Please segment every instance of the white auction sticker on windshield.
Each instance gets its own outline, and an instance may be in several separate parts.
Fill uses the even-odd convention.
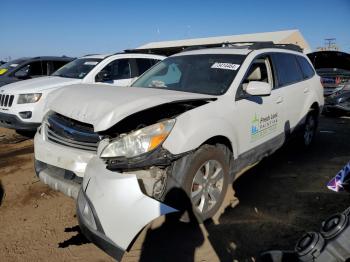
[[[17,67],[19,65],[17,64],[11,64],[10,67]]]
[[[231,70],[236,71],[240,66],[241,65],[229,63],[223,63],[215,62],[211,67],[211,68],[222,69],[227,70]]]
[[[87,61],[83,64],[86,65],[96,65],[99,63],[96,61]]]

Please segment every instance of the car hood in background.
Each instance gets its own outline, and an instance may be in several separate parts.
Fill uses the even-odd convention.
[[[79,79],[75,79],[67,78],[52,76],[47,76],[45,77],[40,77],[16,82],[3,87],[3,89],[5,89],[7,93],[15,94],[32,93],[40,92],[45,90],[62,86],[69,85],[81,82],[81,80]]]
[[[119,87],[107,85],[95,84],[79,84],[66,87],[56,91],[49,96],[47,102],[46,111],[51,110],[58,113],[81,122],[92,124],[96,132],[103,131],[111,127],[126,117],[137,112],[159,105],[176,101],[199,99],[213,98],[213,96],[208,95],[182,92],[149,88],[125,87]]]
[[[0,79],[0,87],[2,87],[9,84],[19,81],[21,81],[17,79],[12,77],[1,76]]]

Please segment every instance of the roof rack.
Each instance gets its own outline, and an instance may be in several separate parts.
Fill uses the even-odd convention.
[[[86,54],[81,57],[83,57],[90,56],[101,55],[97,53],[92,53],[90,54]]]
[[[277,48],[290,50],[299,52],[303,52],[303,50],[300,46],[293,44],[276,44],[271,41],[248,41],[244,42],[224,42],[211,44],[199,45],[184,46],[166,47],[157,48],[135,49],[129,49],[124,52],[131,53],[147,53],[164,55],[169,56],[177,53],[186,51],[203,49],[210,48],[234,48],[255,50],[267,48]]]
[[[275,44],[274,42],[270,41],[256,41],[248,42],[250,41],[246,42],[227,42],[223,43],[223,47],[245,48],[247,48],[251,50],[255,50],[267,48],[277,48],[291,50],[301,52],[304,50],[299,46],[294,44]]]

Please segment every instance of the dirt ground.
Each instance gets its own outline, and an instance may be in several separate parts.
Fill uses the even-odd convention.
[[[227,208],[218,223],[210,222],[197,226],[172,221],[168,218],[162,223],[155,223],[144,230],[131,249],[123,258],[123,262],[141,261],[251,261],[264,249],[292,249],[303,232],[319,229],[321,221],[331,214],[341,211],[350,205],[350,194],[342,193],[334,193],[326,189],[325,185],[350,159],[350,118],[322,118],[316,144],[308,150],[301,150],[292,143],[285,146],[280,150],[247,172],[236,181],[233,187],[240,202],[236,208]],[[82,236],[77,225],[74,201],[60,193],[51,190],[40,182],[33,172],[33,141],[6,129],[0,129],[0,261],[115,261]]]

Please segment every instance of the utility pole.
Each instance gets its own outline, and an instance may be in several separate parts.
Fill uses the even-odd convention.
[[[320,51],[339,51],[340,49],[336,43],[336,38],[325,38],[324,41],[324,46],[322,47],[318,47],[317,50]]]
[[[333,47],[336,47],[336,38],[328,38],[324,39],[325,41],[325,47],[327,50],[331,50],[335,48]]]

